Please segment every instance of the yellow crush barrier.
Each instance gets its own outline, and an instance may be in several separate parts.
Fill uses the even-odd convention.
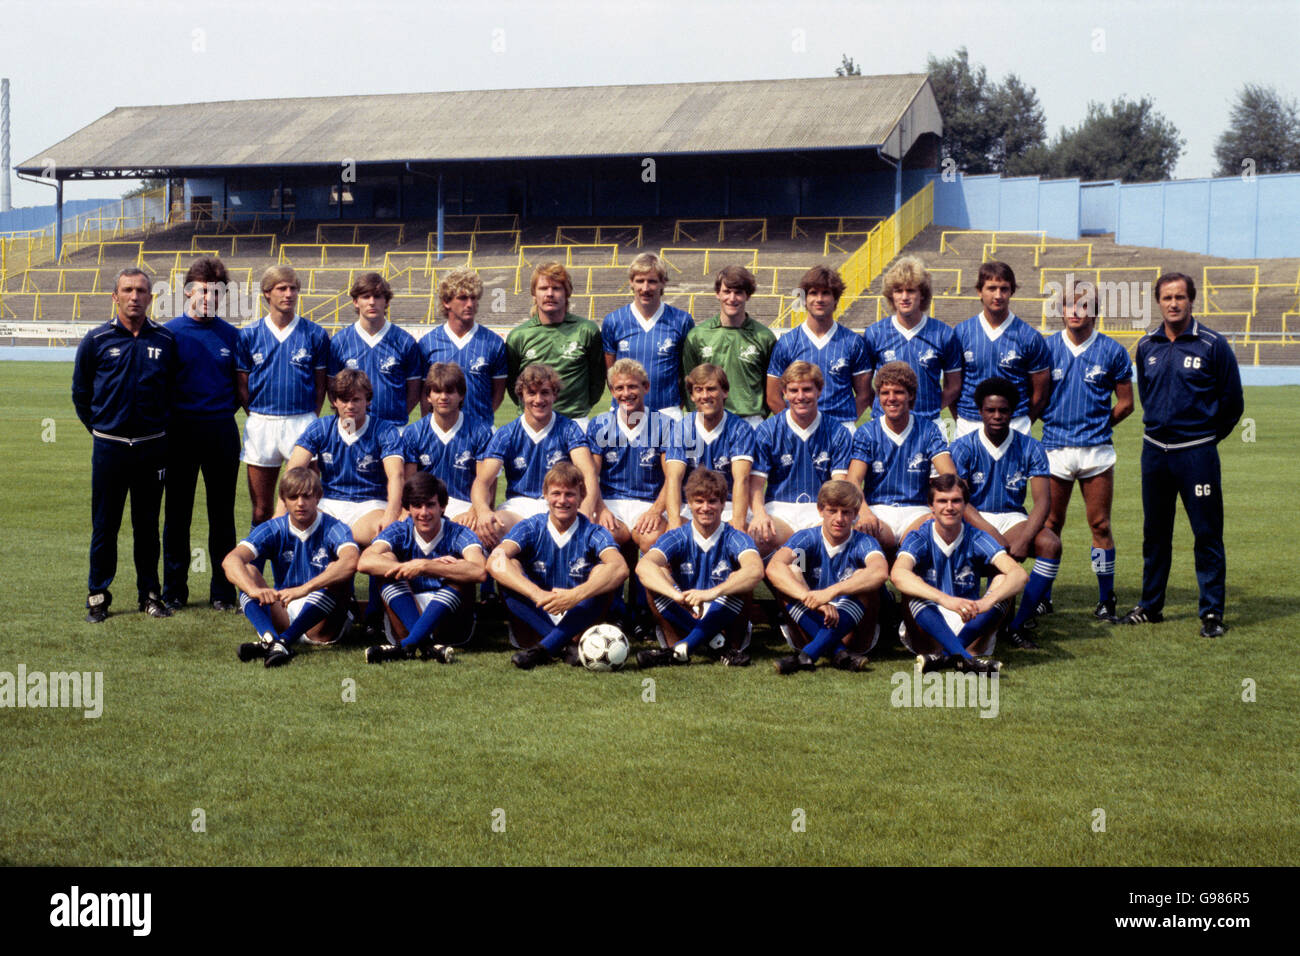
[[[1000,243],[1003,249],[1017,248],[1034,249],[1034,267],[1039,269],[1042,255],[1050,250],[1055,249],[1085,250],[1084,265],[1090,267],[1092,260],[1092,242],[1069,242],[1053,243],[1044,241],[1039,243]],[[981,261],[990,261],[991,256],[997,252],[998,247],[996,243],[991,242],[983,244]]]
[[[555,235],[555,244],[560,245],[566,243],[582,243],[588,237],[580,237],[576,235],[579,231],[588,231],[592,234],[590,239],[591,243],[600,244],[604,241],[603,237],[608,234],[629,233],[631,237],[630,242],[639,249],[643,243],[643,225],[625,225],[603,224],[601,225],[572,225],[558,226]]]
[[[191,239],[191,252],[198,255],[198,245],[201,240],[206,246],[217,246],[229,242],[229,257],[239,256],[239,246],[242,241],[246,245],[254,241],[260,242],[269,241],[269,248],[265,255],[275,256],[277,251],[277,235],[273,233],[236,233],[209,235],[200,236],[197,232]]]
[[[334,250],[338,254],[350,253],[354,256],[360,254],[362,267],[369,267],[370,249],[369,244],[355,244],[281,243],[278,264],[285,265],[293,265],[292,259],[296,256],[301,261],[304,256],[319,256],[318,267],[327,267],[330,250]],[[300,254],[297,250],[304,250]]]
[[[903,247],[933,221],[933,182],[928,184],[913,196],[892,215],[873,228],[864,243],[844,262],[839,271],[847,287],[835,312],[837,319],[862,295]]]
[[[792,220],[790,239],[795,239],[801,236],[810,236],[805,227],[813,222],[835,223],[833,232],[844,233],[849,223],[862,227],[862,234],[866,234],[876,224],[882,221],[886,217],[874,216],[795,216]]]
[[[425,275],[432,275],[437,268],[473,267],[473,251],[465,248],[455,250],[444,250],[441,260],[435,251],[415,252],[394,251],[386,252],[382,268],[383,275],[390,280],[400,273],[418,269]],[[464,262],[447,262],[446,259],[465,256]]]
[[[950,249],[956,253],[956,248],[952,245],[950,237],[989,236],[996,250],[999,236],[1014,237],[1035,236],[1039,238],[1040,243],[1046,241],[1046,232],[1042,230],[946,230],[941,233],[940,255]]]
[[[396,245],[403,245],[405,241],[405,224],[361,223],[332,222],[318,224],[316,229],[315,242],[319,244],[331,244],[326,232],[340,232],[351,237],[343,242],[354,245],[359,244],[362,230],[367,230],[370,234],[390,232],[397,229]]]
[[[183,262],[199,256],[210,256],[215,258],[218,254],[218,250],[212,249],[190,250],[147,250],[141,247],[136,263],[138,267],[156,273],[180,269]],[[169,265],[154,265],[148,260],[152,258],[163,258]]]
[[[1163,272],[1160,266],[1131,266],[1129,267],[1100,267],[1092,268],[1070,267],[1043,267],[1040,273],[1040,293],[1046,292],[1048,283],[1053,282],[1062,287],[1066,285],[1072,276],[1076,285],[1089,279],[1098,288],[1105,282],[1125,281],[1126,276],[1129,280],[1154,282]],[[1059,274],[1059,280],[1053,277]]]
[[[594,265],[618,266],[618,243],[594,243],[592,244],[545,244],[523,245],[519,246],[514,287],[514,293],[521,292],[521,282],[523,271],[533,267],[541,262],[556,258],[556,256],[536,255],[536,250],[549,250],[556,252],[563,250],[565,267],[574,266],[573,258],[574,250],[587,250],[608,253],[610,261],[602,263],[590,263]],[[529,259],[535,254],[536,259]]]
[[[673,242],[688,241],[699,241],[682,227],[717,224],[716,242],[721,243],[726,241],[726,230],[728,225],[758,225],[758,228],[745,236],[745,241],[767,242],[767,218],[708,218],[704,219],[676,219],[674,225]]]
[[[840,245],[837,240],[847,237],[858,237],[859,244],[869,235],[871,231],[837,231],[828,231],[824,236],[823,257],[829,257],[832,247],[843,254],[849,254],[853,250]]]
[[[13,275],[5,276],[0,282],[0,291],[24,293],[34,293],[38,292],[53,293],[83,292],[88,293],[99,292],[99,270],[86,268],[33,268]],[[85,278],[89,277],[91,287],[87,289],[67,289],[68,276]],[[54,277],[56,289],[42,289],[37,282],[37,278],[47,276]],[[20,280],[18,289],[12,289],[15,279]]]
[[[753,248],[702,248],[680,247],[664,247],[659,250],[659,256],[666,268],[671,268],[680,274],[684,271],[671,260],[673,256],[681,258],[693,255],[703,255],[702,275],[707,276],[710,272],[710,260],[723,255],[732,260],[743,258],[743,263],[752,270],[758,268],[758,250]]]
[[[143,253],[144,245],[143,241],[110,241],[108,242],[100,242],[98,245],[97,265],[102,265],[104,260],[105,252],[109,247],[127,247],[134,250],[135,254],[135,261],[138,262],[140,257]],[[65,259],[68,254],[65,243]]]

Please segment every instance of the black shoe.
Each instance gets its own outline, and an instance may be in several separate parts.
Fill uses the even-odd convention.
[[[104,622],[108,615],[109,602],[106,596],[102,594],[93,594],[88,597],[87,604],[88,612],[85,618],[86,623],[98,624]]]
[[[1200,636],[1208,638],[1217,638],[1222,636],[1228,631],[1228,626],[1224,623],[1221,615],[1215,612],[1209,612],[1202,617],[1202,626],[1200,632]]]
[[[455,656],[455,649],[449,645],[438,644],[425,640],[418,646],[417,655],[422,661],[433,660],[445,664],[453,663]]]
[[[558,659],[571,666],[577,667],[584,666],[581,657],[579,650],[576,644],[569,642],[562,647]]]
[[[1054,604],[1048,599],[1044,598],[1039,600],[1032,612],[1032,616],[1037,617],[1054,614]]]
[[[1106,600],[1098,603],[1093,611],[1093,615],[1097,620],[1105,623],[1114,624],[1120,623],[1120,619],[1116,612],[1116,598],[1113,596]]]
[[[1163,613],[1146,609],[1139,605],[1133,608],[1117,622],[1121,624],[1128,625],[1163,623]]]
[[[288,663],[293,655],[289,648],[282,642],[278,641],[271,644],[267,649],[264,666],[268,668],[281,666]]]
[[[552,663],[553,659],[549,652],[541,644],[519,651],[512,656],[511,661],[517,667],[524,670],[528,670],[538,666]]]
[[[996,674],[1000,672],[1002,666],[1000,661],[986,657],[975,657],[970,659],[959,657],[955,663],[956,671],[963,673],[981,673]]]
[[[744,651],[728,648],[724,648],[718,652],[718,658],[724,666],[745,667],[751,665],[751,658],[749,654]]]
[[[645,669],[661,666],[670,666],[674,664],[684,664],[689,663],[689,658],[679,661],[673,649],[656,647],[639,651],[636,656],[638,668]]]
[[[271,642],[250,642],[241,644],[237,651],[237,657],[242,662],[247,663],[253,660],[265,658],[271,646]]]
[[[936,671],[942,669],[950,663],[948,656],[940,653],[934,654],[920,654],[916,656],[914,667],[915,671],[922,674]]]
[[[157,618],[166,618],[172,616],[173,612],[160,598],[157,594],[151,592],[146,598],[139,603],[139,609],[150,617]]]
[[[854,672],[870,671],[868,655],[851,652],[845,648],[840,648],[832,658],[832,665],[837,669]]]
[[[381,664],[389,661],[408,660],[414,658],[414,649],[405,648],[398,644],[372,645],[365,650],[365,662],[372,664]]]
[[[1009,628],[1004,633],[1005,639],[1011,643],[1016,648],[1028,650],[1035,650],[1039,649],[1039,645],[1030,638],[1022,631]]]
[[[216,611],[225,612],[234,611],[238,611],[238,604],[220,599],[215,599],[210,602],[211,608]]]
[[[788,675],[804,670],[813,671],[816,667],[815,661],[801,651],[796,654],[781,658],[774,663],[774,669],[777,674]]]
[[[182,610],[185,606],[185,601],[173,597],[162,600],[164,605],[169,611],[174,613]]]

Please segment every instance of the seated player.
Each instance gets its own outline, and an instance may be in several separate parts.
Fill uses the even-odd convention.
[[[222,566],[229,580],[240,589],[239,604],[260,640],[240,645],[237,658],[244,663],[262,657],[267,668],[283,665],[293,656],[292,645],[301,638],[321,645],[335,642],[343,629],[353,577],[357,569],[359,549],[344,523],[317,509],[323,493],[319,477],[307,467],[289,468],[279,482],[279,498],[286,513],[260,524],[223,559]],[[270,560],[276,586],[270,588],[257,564]]]
[[[880,591],[888,576],[888,564],[877,540],[853,527],[863,500],[861,490],[849,481],[831,480],[819,490],[817,506],[822,520],[821,527],[800,530],[772,555],[767,568],[768,582],[783,598],[784,635],[796,654],[779,660],[774,667],[779,675],[814,669],[817,658],[825,655],[837,669],[856,671],[868,670],[868,654],[880,636],[877,624]]]
[[[576,638],[592,626],[621,611],[615,605],[615,596],[628,576],[628,569],[610,533],[581,514],[578,506],[587,494],[583,473],[570,462],[560,461],[546,473],[542,489],[548,511],[518,521],[489,556],[488,571],[502,588],[513,644],[524,648],[512,656],[512,663],[524,670],[552,662],[557,656],[578,665]]]
[[[1075,481],[1079,484],[1092,537],[1091,564],[1098,581],[1099,601],[1093,612],[1097,619],[1115,624],[1118,620],[1114,587],[1115,545],[1110,522],[1116,457],[1111,430],[1134,411],[1133,366],[1123,345],[1096,330],[1096,290],[1088,283],[1065,287],[1062,302],[1065,328],[1046,341],[1051,361],[1052,391],[1044,418],[1042,439],[1051,471],[1051,507],[1044,527],[1060,536]],[[1051,613],[1050,590],[1041,602],[1043,612]],[[1112,391],[1116,400],[1111,406]]]
[[[585,492],[580,506],[585,516],[594,517],[599,491],[596,467],[584,431],[573,422],[552,409],[561,388],[559,375],[547,365],[531,365],[523,370],[515,384],[518,399],[525,412],[521,417],[500,428],[493,436],[477,465],[475,480],[471,490],[472,509],[465,517],[466,524],[488,548],[495,547],[506,533],[522,518],[546,513],[547,507],[543,494],[544,477],[554,465],[567,459],[582,473]],[[506,475],[506,498],[501,508],[493,511],[497,478],[503,467]]]
[[[646,400],[647,406],[680,422],[682,415],[680,385],[682,349],[694,323],[689,312],[664,303],[662,299],[668,280],[667,270],[660,258],[652,253],[642,253],[633,260],[627,272],[633,295],[632,302],[606,314],[600,325],[607,369],[621,359],[636,359],[646,370],[651,386]]]
[[[718,365],[703,363],[693,368],[686,377],[686,386],[695,411],[686,415],[677,449],[667,457],[680,453],[686,467],[685,473],[675,468],[666,470],[667,525],[669,529],[681,527],[684,513],[670,506],[682,501],[682,484],[697,467],[721,472],[727,484],[727,493],[722,518],[738,531],[746,530],[749,504],[748,485],[754,457],[755,430],[741,417],[724,409],[730,388],[726,372]],[[689,517],[689,507],[683,511]]]
[[[918,257],[907,256],[897,260],[882,279],[882,290],[885,301],[893,305],[894,315],[870,326],[862,333],[873,363],[877,367],[889,362],[904,361],[917,373],[918,387],[913,411],[918,417],[932,420],[943,429],[946,441],[952,437],[952,425],[939,417],[943,408],[954,408],[964,378],[962,349],[951,326],[926,314],[932,300],[931,276]],[[872,415],[877,418],[882,412],[878,400],[873,404]]]
[[[853,438],[847,430],[823,419],[816,405],[824,382],[819,368],[799,360],[790,364],[780,377],[787,411],[764,421],[756,431],[754,464],[750,484],[752,519],[748,530],[765,556],[786,542],[795,531],[821,524],[815,501],[824,482],[847,475]]]
[[[914,370],[903,361],[886,363],[875,374],[874,385],[882,411],[858,429],[854,436],[848,481],[858,488],[865,488],[865,496],[855,528],[874,537],[888,554],[893,554],[908,531],[917,526],[931,514],[926,503],[930,473],[955,473],[953,462],[939,427],[931,420],[916,416],[912,411],[918,388],[918,380]]]
[[[391,286],[378,272],[367,272],[356,279],[348,291],[358,318],[356,322],[340,331],[330,339],[329,375],[332,379],[345,369],[360,370],[367,375],[375,392],[369,413],[402,429],[408,422],[411,411],[419,401],[422,377],[426,366],[414,337],[404,329],[388,320],[387,313],[393,294]]]
[[[950,452],[958,475],[967,483],[969,494],[966,521],[991,534],[1017,563],[1033,555],[1037,558],[1022,603],[1008,627],[1007,638],[1017,647],[1032,649],[1038,646],[1023,633],[1056,576],[1061,552],[1060,538],[1045,526],[1050,500],[1048,459],[1039,441],[1010,427],[1018,390],[1009,380],[996,377],[984,380],[976,389],[975,400],[983,422],[980,429],[954,441]],[[1033,491],[1033,512],[1025,512],[1026,491]]]
[[[330,397],[336,414],[314,420],[297,439],[288,466],[305,467],[316,461],[325,492],[319,508],[348,525],[359,547],[368,547],[380,530],[397,520],[401,512],[401,491],[404,473],[401,439],[396,426],[368,414],[369,404],[373,391],[367,375],[359,370],[344,369],[330,381]],[[277,513],[283,513],[283,499]]]
[[[467,399],[467,379],[457,364],[438,362],[431,366],[425,380],[423,401],[432,409],[432,413],[405,429],[402,439],[406,479],[418,472],[429,472],[439,477],[446,485],[449,497],[444,514],[460,524],[468,524],[468,513],[471,509],[471,491],[478,463],[483,457],[492,436],[491,421],[475,420],[464,410]]]
[[[476,271],[468,268],[458,268],[447,272],[438,287],[445,323],[434,328],[418,342],[426,369],[436,363],[443,362],[460,366],[468,383],[464,411],[470,421],[492,426],[495,412],[504,399],[508,370],[505,344],[499,335],[475,321],[484,286]],[[429,414],[429,407],[422,407],[423,414]]]
[[[743,612],[763,574],[762,562],[752,538],[721,521],[727,488],[725,478],[717,472],[703,467],[694,471],[686,483],[686,495],[692,514],[691,524],[662,534],[637,565],[636,574],[645,589],[653,594],[652,611],[661,631],[661,648],[642,650],[636,657],[641,668],[673,664],[689,664],[691,652],[702,645],[715,653],[725,666],[748,666],[751,657],[743,650],[749,643],[749,621]]]
[[[358,571],[386,580],[381,592],[386,611],[385,628],[390,644],[369,647],[366,652],[367,663],[411,659],[418,651],[423,658],[450,664],[454,657],[453,645],[467,644],[474,634],[474,585],[486,580],[485,557],[481,544],[469,529],[442,517],[449,497],[442,481],[428,472],[416,472],[404,482],[401,501],[409,517],[385,528],[359,558]]]
[[[911,598],[904,612],[904,645],[917,655],[916,667],[923,672],[936,669],[951,660],[960,671],[997,673],[1002,667],[999,661],[987,657],[994,648],[998,628],[1007,615],[1011,601],[1025,586],[1027,574],[992,536],[966,522],[967,490],[964,481],[949,473],[931,479],[929,497],[933,516],[902,541],[890,578],[901,593]],[[978,593],[981,576],[992,579],[983,597]]]
[[[846,284],[838,273],[822,264],[808,270],[800,281],[807,317],[799,326],[778,339],[771,355],[766,377],[766,403],[774,415],[785,409],[780,376],[791,362],[803,360],[822,369],[827,382],[819,398],[819,409],[827,419],[845,424],[852,433],[858,418],[871,402],[871,358],[863,336],[836,321],[833,316]]]

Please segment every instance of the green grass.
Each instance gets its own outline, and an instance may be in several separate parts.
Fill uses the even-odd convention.
[[[1073,503],[1054,615],[1043,623],[1044,652],[1006,651],[998,717],[982,720],[975,709],[894,709],[890,674],[910,668],[901,651],[878,660],[867,675],[827,670],[780,679],[769,669],[780,639],[765,628],[756,632],[756,666],[744,671],[714,666],[596,675],[558,665],[525,674],[512,667],[499,625],[481,627],[479,645],[451,667],[418,663],[368,668],[357,646],[305,652],[278,672],[236,662],[233,648],[250,635],[243,618],[195,607],[164,621],[135,613],[128,521],[122,533],[114,615],[100,628],[82,624],[90,509],[90,440],[70,410],[70,364],[7,363],[0,388],[8,413],[0,427],[5,628],[0,671],[103,671],[104,715],[93,721],[72,710],[0,709],[0,861],[11,864],[801,864],[1276,865],[1294,863],[1300,846],[1296,751],[1300,728],[1294,647],[1300,600],[1287,478],[1298,446],[1294,415],[1300,388],[1249,389],[1246,403],[1257,441],[1227,440],[1222,448],[1228,520],[1230,634],[1215,643],[1198,638],[1190,534],[1180,512],[1166,624],[1116,631],[1090,622],[1095,591],[1080,500]],[[1134,603],[1140,580],[1139,422],[1121,427],[1115,515],[1121,605]],[[237,524],[247,527],[249,505],[241,486]],[[1241,701],[1246,678],[1257,683],[1257,702]],[[202,506],[196,508],[194,545],[203,545]],[[56,419],[56,441],[41,441],[46,418]],[[1105,809],[1106,832],[1092,830],[1094,808]],[[206,833],[191,830],[194,809],[205,811]],[[643,701],[645,677],[654,677],[654,702]],[[807,815],[804,833],[792,829],[796,809]],[[342,700],[347,680],[355,681],[355,703]],[[191,593],[206,596],[205,576],[197,575]],[[492,829],[497,809],[504,811],[505,832]]]

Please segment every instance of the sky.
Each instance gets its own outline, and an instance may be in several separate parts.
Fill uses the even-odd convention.
[[[846,53],[868,74],[924,73],[927,56],[946,57],[963,45],[994,81],[1012,72],[1037,91],[1051,135],[1083,119],[1089,102],[1148,96],[1187,141],[1176,178],[1212,176],[1214,141],[1226,128],[1232,103],[1245,82],[1273,85],[1287,97],[1300,97],[1300,73],[1295,66],[1300,17],[1298,0],[1188,0],[921,0],[889,3],[828,0],[536,0],[379,0],[365,3],[354,0],[0,0],[0,75],[11,79],[11,163],[26,161],[118,106],[267,98],[456,90],[766,79],[831,75]],[[14,207],[52,203],[53,189],[11,178]],[[66,186],[65,198],[117,195],[122,184],[104,182]]]

